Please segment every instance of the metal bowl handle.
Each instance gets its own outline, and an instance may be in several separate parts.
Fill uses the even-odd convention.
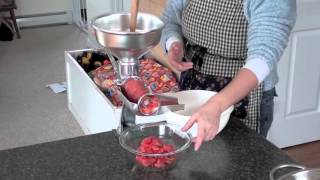
[[[277,166],[276,167],[272,169],[269,175],[270,179],[271,180],[276,180],[274,174],[275,176],[275,173],[281,169],[288,168],[295,168],[303,170],[307,168],[306,167],[294,164],[285,164]]]

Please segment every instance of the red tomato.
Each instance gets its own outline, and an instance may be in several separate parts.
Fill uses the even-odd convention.
[[[111,64],[110,60],[108,59],[107,59],[103,61],[103,65],[106,65]]]
[[[154,136],[150,136],[146,138],[145,138],[141,141],[141,145],[146,144],[151,144],[154,138],[155,139],[157,138]]]
[[[142,164],[143,166],[148,167],[152,166],[156,161],[156,159],[151,157],[138,156],[137,155],[136,160]]]
[[[143,81],[141,80],[139,80],[131,78],[129,79],[127,79],[123,86],[124,90],[126,95],[129,100],[135,103],[137,103],[140,97],[149,92],[147,87],[145,87],[145,85]]]
[[[158,154],[167,153],[175,151],[175,149],[173,145],[164,143],[158,138],[154,136],[150,136],[150,137],[145,138],[142,140],[138,149],[140,152],[147,153],[151,153]],[[137,155],[136,157],[136,161],[145,167],[164,168],[172,164],[176,161],[176,157],[174,155],[162,157],[153,157],[141,156]]]
[[[165,144],[164,146],[163,144],[163,148],[164,152],[169,153],[169,152],[173,152],[174,151],[174,147],[173,146],[169,144]]]
[[[151,115],[157,112],[160,106],[160,101],[157,97],[153,96],[154,97],[149,97],[148,99],[147,96],[145,100],[145,98],[143,98],[141,103],[139,103],[139,110],[142,114],[147,115]]]

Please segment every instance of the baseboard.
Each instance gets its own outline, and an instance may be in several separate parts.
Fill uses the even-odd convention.
[[[72,24],[73,22],[72,13],[71,9],[70,11],[52,12],[53,13],[37,14],[27,15],[17,16],[17,22],[19,27],[22,28],[32,27],[41,26],[47,26],[59,24]]]

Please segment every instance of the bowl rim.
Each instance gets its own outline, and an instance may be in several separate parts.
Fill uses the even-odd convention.
[[[185,150],[191,145],[192,141],[192,137],[190,132],[180,132],[187,136],[187,142],[182,146],[178,148],[174,151],[167,153],[144,153],[136,150],[127,145],[126,144],[124,140],[124,135],[130,131],[130,130],[137,129],[143,127],[152,127],[162,125],[164,125],[171,128],[174,127],[176,127],[176,129],[180,129],[183,128],[179,125],[171,123],[169,123],[165,121],[160,121],[162,122],[147,123],[135,125],[126,129],[120,133],[119,138],[119,142],[122,147],[128,151],[136,155],[150,157],[159,157],[170,156],[175,155]]]
[[[175,93],[176,94],[180,94],[195,93],[199,92],[208,93],[212,94],[214,96],[218,94],[218,92],[216,91],[203,90],[197,89],[193,89],[195,90],[184,90],[176,92]],[[233,106],[235,105],[230,105],[227,109],[222,112],[220,116],[224,116],[230,114],[231,114],[235,107]],[[169,112],[183,117],[190,117],[192,116],[185,115],[178,113],[181,111],[176,111],[178,112]],[[175,94],[173,93],[164,93],[166,94],[171,95]],[[178,96],[177,98],[179,99]],[[185,110],[180,110],[183,111]]]
[[[90,23],[91,27],[93,27],[94,30],[110,34],[119,35],[141,35],[148,34],[153,32],[160,31],[164,28],[165,25],[163,21],[158,17],[154,15],[149,13],[140,12],[139,11],[138,16],[141,15],[148,16],[159,20],[161,25],[160,26],[159,28],[155,28],[148,31],[140,31],[130,32],[114,31],[108,30],[98,26],[97,22],[99,19],[117,15],[124,15],[129,16],[131,15],[130,12],[120,12],[118,13],[105,13],[97,16],[92,19]]]
[[[234,105],[230,105],[232,106],[229,106],[226,110],[221,113],[220,118],[224,116],[230,115],[234,109]],[[177,112],[169,112],[169,113],[177,115],[177,116],[188,117],[190,118],[191,116],[180,114],[178,110]],[[183,111],[182,109],[181,111]]]

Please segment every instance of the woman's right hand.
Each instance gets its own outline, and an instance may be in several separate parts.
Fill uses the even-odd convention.
[[[173,42],[170,47],[168,54],[168,61],[171,66],[177,70],[181,72],[193,68],[193,63],[191,62],[183,62],[182,59],[184,52],[183,45],[182,43],[177,41],[178,42]]]

